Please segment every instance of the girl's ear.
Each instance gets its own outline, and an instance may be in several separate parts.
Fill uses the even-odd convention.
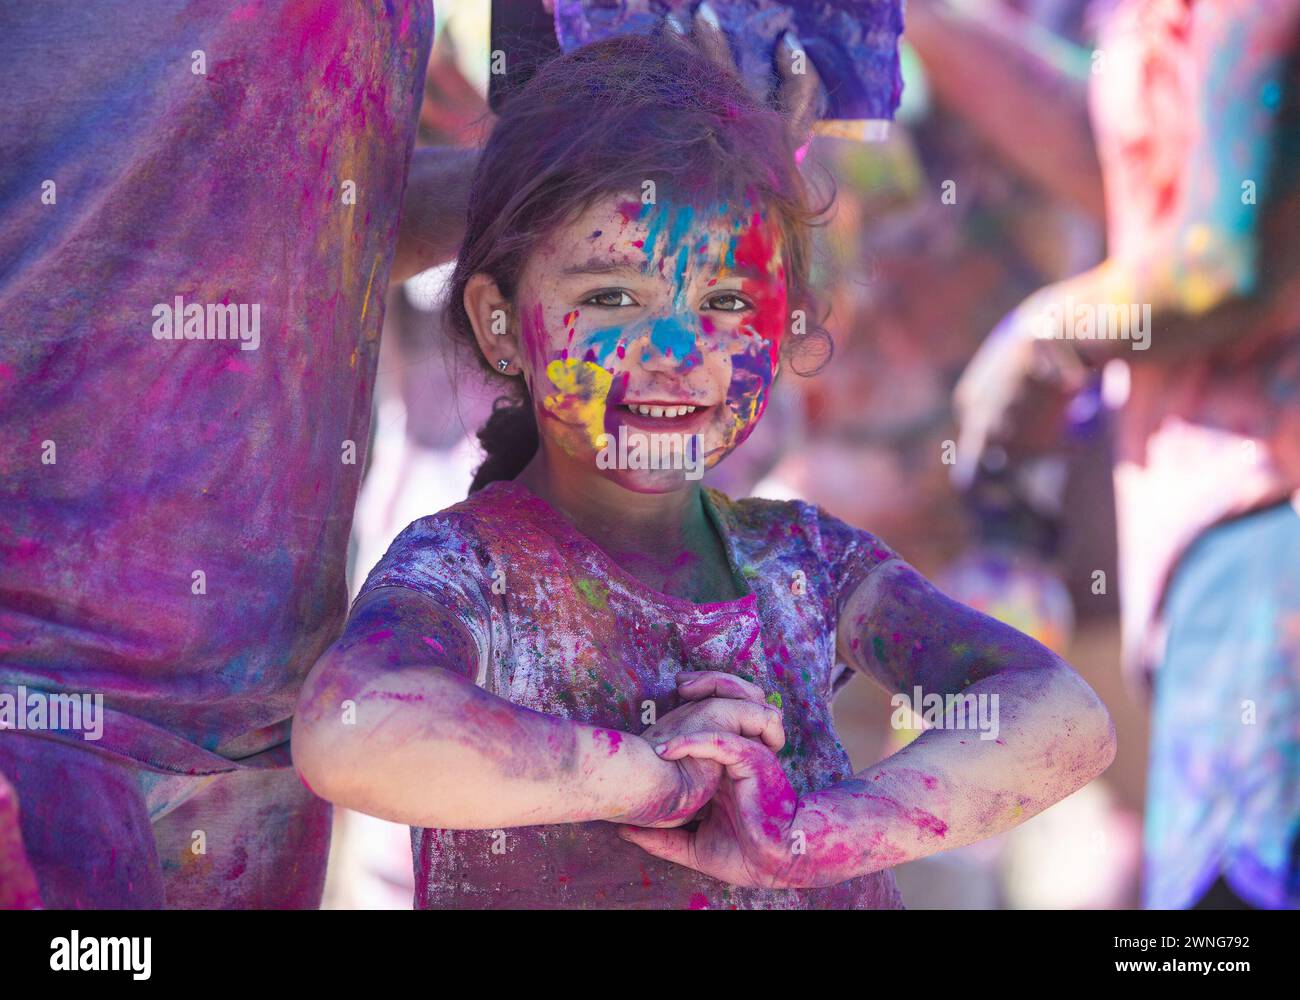
[[[463,297],[463,304],[474,330],[476,341],[488,363],[498,373],[512,375],[521,374],[519,340],[511,304],[500,291],[494,279],[487,274],[481,272],[473,275],[467,281]],[[508,363],[504,368],[501,364],[502,360]]]

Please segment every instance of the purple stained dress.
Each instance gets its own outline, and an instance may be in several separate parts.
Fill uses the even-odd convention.
[[[1,12],[0,162],[0,494],[0,692],[102,694],[106,714],[101,739],[74,732],[0,733],[0,768],[19,789],[25,831],[48,905],[153,905],[161,901],[158,873],[191,872],[190,890],[167,894],[167,902],[264,905],[291,899],[293,862],[275,863],[278,853],[317,850],[292,831],[293,811],[273,804],[305,793],[288,768],[288,726],[302,678],[339,631],[346,612],[345,564],[351,516],[364,461],[383,307],[432,30],[429,0],[134,1],[126,4],[16,4]],[[269,804],[209,843],[199,862],[187,841],[153,845],[149,828],[207,779],[251,770],[281,772],[282,782],[250,775],[214,799],[267,795]],[[244,339],[213,337],[228,305],[244,312]],[[158,317],[179,298],[188,311],[166,340]],[[270,868],[246,894],[241,889],[259,863]]]
[[[360,592],[391,585],[409,588],[452,610],[476,641],[479,653],[477,683],[490,692],[529,709],[623,731],[641,732],[644,701],[654,701],[657,716],[676,707],[674,675],[681,669],[721,670],[749,678],[781,699],[788,741],[780,756],[793,787],[802,795],[850,777],[853,768],[833,729],[830,700],[841,671],[835,649],[839,608],[870,570],[894,554],[883,543],[805,503],[751,499],[734,502],[715,490],[703,490],[705,508],[722,538],[734,576],[747,594],[738,600],[699,605],[655,591],[625,572],[606,553],[520,483],[499,480],[444,512],[415,521],[399,535]],[[617,837],[614,824],[597,822],[509,829],[503,842],[494,831],[413,830],[417,908],[902,908],[892,874],[888,870],[817,890],[762,890],[736,887],[651,856]]]

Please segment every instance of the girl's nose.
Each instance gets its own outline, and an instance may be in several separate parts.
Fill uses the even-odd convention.
[[[683,367],[692,367],[701,361],[698,337],[700,331],[698,321],[693,317],[670,315],[653,320],[628,346],[628,354],[637,360],[643,368],[652,371],[674,371]]]

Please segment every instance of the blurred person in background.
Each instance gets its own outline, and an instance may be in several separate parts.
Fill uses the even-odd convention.
[[[1040,453],[1064,397],[1105,364],[1105,397],[1119,407],[1116,473],[1125,664],[1152,693],[1153,730],[1144,843],[1144,897],[1147,907],[1296,907],[1300,894],[1300,526],[1295,499],[1300,477],[1300,109],[1297,105],[1299,4],[1293,0],[1123,0],[1097,5],[1101,37],[1092,61],[1091,110],[1106,185],[1107,258],[1093,269],[1035,292],[1003,318],[971,364],[955,394],[963,429],[958,443],[959,479],[969,484],[991,466],[1022,463]]]

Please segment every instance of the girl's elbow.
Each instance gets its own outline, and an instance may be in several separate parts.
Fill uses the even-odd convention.
[[[364,737],[354,719],[349,717],[346,702],[338,703],[328,677],[323,674],[319,662],[301,692],[292,725],[290,746],[293,765],[303,783],[318,797],[340,804],[346,804],[347,788],[355,786],[363,757],[362,748]]]
[[[1091,686],[1073,669],[1062,663],[1066,681],[1072,689],[1070,720],[1077,750],[1077,766],[1085,784],[1102,774],[1114,761],[1117,750],[1116,730],[1109,710]]]
[[[306,722],[300,714],[295,717],[292,725],[290,749],[293,765],[301,781],[316,796],[331,802],[338,802],[339,765],[335,755],[330,752],[319,726]]]
[[[1113,720],[1108,710],[1098,699],[1096,709],[1092,716],[1088,729],[1089,739],[1086,756],[1091,773],[1089,780],[1098,777],[1108,769],[1115,759],[1117,751],[1117,743],[1116,732]]]

